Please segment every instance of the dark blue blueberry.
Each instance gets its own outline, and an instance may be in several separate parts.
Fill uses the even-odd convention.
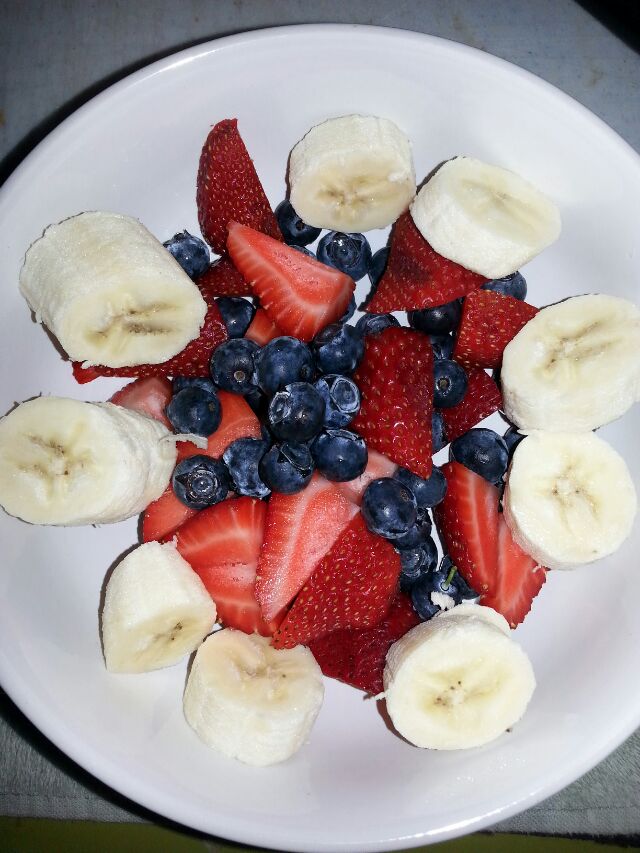
[[[364,353],[364,339],[356,327],[343,324],[335,323],[327,326],[318,333],[312,342],[311,346],[317,367],[323,373],[336,374],[347,374],[353,372],[361,360]]]
[[[454,337],[450,334],[444,334],[440,335],[429,335],[430,338],[435,359],[451,359],[455,343]]]
[[[482,289],[489,290],[513,297],[520,300],[525,300],[527,293],[527,286],[525,278],[518,271],[508,276],[501,278],[492,280],[482,285]]]
[[[165,410],[167,417],[176,432],[181,433],[192,433],[203,436],[209,436],[218,428],[221,418],[221,406],[215,391],[192,385],[173,395]]]
[[[172,476],[172,487],[177,498],[188,507],[199,509],[214,505],[226,498],[228,491],[228,472],[223,462],[208,456],[198,454],[188,457],[177,464]]]
[[[367,273],[372,257],[371,248],[364,234],[329,231],[319,242],[317,248],[317,259],[323,263],[327,264],[347,274],[356,282]]]
[[[268,422],[270,430],[276,438],[285,441],[305,442],[313,438],[322,429],[325,408],[323,398],[313,385],[305,382],[295,382],[289,384],[275,394],[270,401],[268,411]]]
[[[515,426],[511,426],[504,432],[503,439],[507,447],[509,455],[512,455],[514,449],[525,436],[519,432]]]
[[[418,616],[423,621],[427,621],[440,612],[441,608],[431,600],[431,595],[434,591],[431,585],[429,575],[423,575],[412,585],[409,592],[414,610]]]
[[[397,549],[402,550],[420,548],[430,537],[432,526],[431,519],[426,511],[422,513],[418,512],[418,519],[414,525],[402,536],[394,540],[393,544]]]
[[[306,224],[298,215],[291,204],[287,199],[278,204],[275,210],[275,215],[282,235],[286,243],[290,245],[301,246],[305,246],[317,239],[321,232],[321,229]]]
[[[280,445],[273,445],[262,458],[259,465],[259,473],[263,481],[275,492],[286,494],[292,494],[298,492],[306,486],[311,478],[314,468],[313,460],[308,445],[291,442],[285,442]]]
[[[430,536],[422,545],[413,549],[407,549],[399,551],[401,564],[400,583],[400,587],[403,592],[408,592],[413,584],[420,578],[434,570],[437,565],[438,559],[438,552],[435,543]]]
[[[457,299],[443,305],[430,308],[408,311],[408,324],[413,328],[431,335],[443,335],[454,331],[459,324],[462,311],[461,301]]]
[[[254,388],[244,395],[244,398],[251,408],[254,413],[261,419],[266,418],[266,413],[268,405],[268,399],[258,388]]]
[[[395,316],[391,314],[384,314],[364,313],[358,320],[356,324],[356,328],[362,336],[377,335],[385,329],[391,326],[400,326],[399,322]]]
[[[507,469],[509,454],[505,440],[492,430],[485,428],[473,428],[452,442],[450,448],[451,457],[493,484],[501,481]]]
[[[438,408],[447,408],[457,405],[462,399],[466,391],[468,382],[467,375],[463,368],[453,360],[447,359],[439,359],[434,362],[434,405]]]
[[[343,315],[339,318],[338,323],[347,323],[351,318],[354,314],[357,307],[355,297],[356,296],[352,295],[348,305]]]
[[[447,481],[441,470],[434,466],[431,475],[428,479],[421,478],[403,467],[399,467],[393,476],[414,494],[419,510],[425,510],[436,506],[443,500],[447,489]]]
[[[448,442],[446,435],[445,423],[442,414],[435,410],[432,414],[432,453],[434,454],[446,446]]]
[[[212,394],[216,394],[216,387],[211,379],[202,377],[191,377],[177,376],[172,379],[172,393],[175,395],[180,391],[188,387],[199,387],[206,391],[208,391]]]
[[[210,267],[210,255],[208,246],[204,241],[185,230],[175,235],[163,244],[173,256],[187,274],[193,279],[198,278]]]
[[[265,394],[270,396],[293,382],[307,382],[313,379],[315,371],[313,356],[308,346],[295,338],[287,336],[281,336],[270,341],[260,350],[255,359],[256,377],[258,384]]]
[[[212,378],[216,385],[224,390],[240,394],[248,394],[256,390],[254,359],[260,348],[255,342],[244,338],[229,340],[219,345],[213,352],[210,362],[210,369]]]
[[[229,338],[239,338],[244,336],[252,320],[256,310],[253,304],[248,300],[241,297],[230,297],[224,296],[217,299],[216,303],[227,329]]]
[[[367,447],[363,439],[355,433],[342,429],[329,429],[319,434],[311,444],[311,451],[318,471],[329,480],[339,482],[348,481],[360,476],[365,470],[368,459]]]
[[[315,382],[314,386],[323,398],[325,409],[323,425],[328,428],[341,428],[348,425],[360,410],[361,398],[359,388],[353,380],[345,376],[334,374],[327,374]]]
[[[241,438],[232,442],[225,450],[222,457],[227,467],[231,481],[231,488],[239,495],[261,498],[267,497],[270,493],[270,489],[262,480],[259,474],[259,463],[269,448],[269,443],[253,438]]]
[[[458,603],[465,601],[471,601],[479,598],[478,593],[470,587],[462,576],[458,571],[450,556],[445,554],[442,559],[438,571],[445,576],[445,583],[449,583],[455,581]]]
[[[383,274],[386,267],[389,255],[389,247],[383,247],[374,253],[369,264],[368,275],[372,286],[375,287],[378,283]]]
[[[361,512],[369,530],[389,539],[396,539],[406,533],[415,523],[417,519],[417,504],[413,493],[400,482],[391,478],[380,478],[372,481],[365,490],[362,501]]]
[[[304,246],[294,245],[291,247],[306,256],[316,259],[316,256],[313,251]]]

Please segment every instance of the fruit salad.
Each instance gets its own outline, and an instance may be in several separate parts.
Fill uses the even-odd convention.
[[[421,749],[475,748],[499,737],[523,716],[536,685],[531,663],[513,636],[553,571],[577,567],[612,554],[630,534],[636,512],[636,491],[623,458],[593,430],[624,414],[640,397],[640,310],[624,299],[591,293],[540,309],[529,302],[521,267],[560,237],[560,215],[554,203],[517,174],[462,155],[442,164],[417,191],[410,139],[388,118],[352,115],[331,118],[310,129],[289,153],[289,196],[272,209],[234,119],[215,123],[202,147],[195,188],[201,237],[180,230],[163,244],[135,219],[112,212],[81,212],[48,228],[26,253],[19,286],[29,305],[68,355],[70,372],[80,386],[105,375],[130,380],[108,401],[96,403],[44,396],[21,404],[0,420],[0,503],[8,513],[28,523],[63,525],[113,523],[142,513],[141,542],[120,561],[106,583],[100,626],[106,668],[114,679],[173,665],[194,653],[183,699],[185,720],[207,746],[251,765],[264,766],[287,760],[307,741],[324,699],[323,674],[383,700],[397,732]],[[388,246],[372,254],[366,232],[391,226]],[[363,306],[355,306],[355,282],[368,276],[372,288]],[[506,418],[503,435],[481,423],[499,411]],[[433,457],[448,445],[449,461],[437,466]]]

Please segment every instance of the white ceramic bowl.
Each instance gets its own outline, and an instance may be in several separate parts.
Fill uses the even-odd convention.
[[[388,730],[373,701],[337,682],[328,682],[325,702],[310,742],[292,760],[269,769],[251,769],[207,750],[184,722],[180,706],[186,666],[139,676],[112,676],[103,667],[98,634],[98,598],[107,569],[136,539],[136,521],[98,529],[34,528],[0,513],[3,559],[0,574],[0,681],[11,697],[52,741],[101,780],[149,808],[199,830],[240,841],[296,851],[377,851],[422,844],[477,830],[536,803],[582,774],[622,741],[640,723],[640,695],[633,675],[640,666],[640,623],[638,619],[640,527],[615,557],[577,572],[551,574],[525,625],[514,634],[532,658],[539,685],[525,718],[511,732],[485,748],[451,754],[415,750]],[[114,210],[139,217],[161,240],[186,227],[196,232],[195,177],[199,152],[211,124],[235,115],[271,202],[284,197],[287,152],[309,127],[326,117],[358,111],[394,119],[412,139],[418,177],[453,154],[470,154],[519,172],[556,200],[562,210],[564,229],[559,242],[525,268],[532,302],[541,305],[578,292],[603,291],[639,300],[640,160],[607,126],[565,95],[527,73],[483,53],[431,37],[390,30],[344,26],[308,26],[255,32],[201,45],[144,69],[100,95],[61,125],[25,161],[0,193],[0,268],[3,290],[0,410],[40,392],[101,399],[121,383],[106,380],[78,387],[42,329],[34,324],[16,286],[23,252],[47,224],[86,209]],[[626,458],[636,482],[640,483],[639,410],[601,431]],[[373,232],[374,248],[384,243],[385,234]]]

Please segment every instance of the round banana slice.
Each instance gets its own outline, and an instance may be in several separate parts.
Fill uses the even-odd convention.
[[[322,704],[324,689],[321,671],[309,649],[300,645],[290,649],[275,650],[270,644],[270,639],[255,634],[249,635],[237,630],[227,628],[211,635],[199,648],[192,665],[184,696],[184,712],[188,723],[206,744],[228,756],[254,766],[266,766],[286,760],[300,748],[307,738]]]
[[[533,432],[525,437],[516,447],[509,470],[503,500],[504,517],[516,542],[541,565],[554,569],[568,569],[603,558],[617,550],[631,531],[637,508],[636,492],[626,464],[622,458],[607,442],[590,432],[578,433]]]
[[[483,619],[509,636],[512,630],[506,618],[492,608],[482,605],[468,603],[470,604],[459,604],[448,610],[444,610],[437,614],[435,618],[455,618],[471,616],[475,618]]]
[[[107,583],[102,614],[102,637],[106,668],[115,673],[138,673],[171,666],[196,649],[213,627],[216,619],[216,607],[199,577],[171,543],[148,542],[131,551],[115,568]]]
[[[178,353],[199,334],[206,312],[206,304],[198,289],[163,245],[138,221],[128,216],[103,212],[87,212],[48,227],[43,236],[28,249],[20,275],[20,289],[39,321],[44,323],[56,337],[70,358],[88,363],[115,367],[162,363]]]
[[[397,732],[418,747],[446,750],[476,747],[494,740],[522,717],[535,688],[535,679],[529,659],[524,652],[501,627],[497,627],[486,615],[455,615],[455,609],[417,626],[392,645],[387,655],[383,678],[387,709]]]
[[[405,134],[390,120],[371,116],[349,115],[328,120],[312,128],[291,151],[289,169],[290,201],[297,213],[305,222],[316,227],[346,232],[362,232],[391,225],[408,206],[416,191],[415,175],[410,143]]]
[[[438,253],[472,271],[491,279],[503,277],[516,271],[558,238],[561,228],[560,214],[556,206],[530,183],[513,172],[472,158],[457,157],[444,163],[422,188],[411,205],[411,215],[419,231]]]
[[[573,297],[540,310],[508,344],[503,355],[501,381],[505,415],[522,430],[578,431],[595,429],[621,416],[640,398],[640,310],[628,300],[601,294],[589,294]]]
[[[110,403],[93,403],[55,397],[42,397],[22,403],[0,421],[0,503],[8,513],[33,524],[72,525],[116,522],[137,514],[165,491],[174,467],[177,454],[171,434],[161,423],[149,417]]]

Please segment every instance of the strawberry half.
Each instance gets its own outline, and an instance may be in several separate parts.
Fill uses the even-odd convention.
[[[442,305],[463,296],[480,287],[487,279],[439,255],[419,232],[408,210],[399,217],[392,231],[389,256],[386,267],[373,296],[366,307],[367,311],[374,313],[386,313],[399,310],[407,311]]]
[[[330,482],[316,472],[305,489],[295,494],[289,495],[273,493],[268,503],[264,542],[260,553],[256,585],[256,595],[266,620],[278,619],[286,607],[304,585],[321,559],[329,550],[358,511],[356,506],[346,499],[337,484]]]
[[[510,296],[480,289],[468,295],[464,301],[462,315],[453,354],[454,359],[465,367],[495,368],[499,366],[504,349],[511,340],[538,311],[534,306]]]
[[[208,305],[214,298],[222,296],[251,296],[252,292],[250,287],[227,256],[223,256],[213,263],[195,282]]]
[[[226,448],[236,439],[245,437],[261,439],[261,429],[259,420],[243,397],[233,393],[220,390],[217,393],[221,406],[221,420],[217,429],[207,439],[207,449],[201,449],[191,442],[177,442],[178,461],[197,454],[202,454],[217,458],[221,457]]]
[[[143,542],[168,538],[185,522],[199,511],[186,506],[176,497],[170,483],[164,493],[155,501],[150,504],[145,510],[142,517],[141,533]]]
[[[325,326],[340,318],[345,312],[355,288],[355,283],[350,277],[258,231],[235,222],[230,222],[227,249],[236,267],[248,283],[273,322],[278,325],[284,334],[293,336],[303,341],[309,341]]]
[[[266,311],[262,308],[258,308],[244,336],[261,346],[263,346],[271,340],[275,338],[284,335],[282,331],[271,319]]]
[[[337,630],[321,638],[310,641],[309,646],[322,671],[326,676],[335,678],[373,695],[379,694],[383,689],[383,673],[386,655],[391,645],[403,636],[420,621],[415,612],[408,597],[399,592],[394,599],[386,616],[376,625],[370,628]]]
[[[127,384],[110,398],[110,402],[149,416],[161,422],[168,429],[173,432],[173,428],[165,414],[165,409],[172,397],[172,389],[170,381],[163,377],[149,377],[137,379]]]
[[[400,570],[400,559],[398,553],[390,543],[368,531],[362,516],[359,512],[317,566],[296,598],[274,637],[273,645],[278,648],[290,648],[342,628],[364,628],[377,624],[386,614],[397,589]]]
[[[352,480],[342,482],[337,484],[341,492],[352,502],[360,506],[364,492],[371,481],[380,478],[391,478],[397,469],[398,465],[379,452],[369,449],[367,465],[364,472],[358,477]]]
[[[433,353],[429,337],[418,331],[397,327],[388,327],[378,335],[367,337],[364,356],[353,376],[361,391],[361,409],[350,427],[363,436],[369,447],[375,449],[397,464],[407,468],[420,477],[429,478],[432,468],[432,416],[434,383],[433,374]]]
[[[474,368],[469,371],[467,389],[461,402],[452,407],[438,410],[444,419],[446,438],[449,443],[462,435],[475,426],[482,420],[500,409],[502,405],[502,396],[496,383],[482,368]]]
[[[267,507],[262,501],[247,496],[225,501],[200,511],[175,531],[177,550],[199,575],[216,605],[218,616],[225,626],[251,633],[256,631],[264,636],[271,636],[278,624],[263,620],[254,592],[257,562],[263,538]]]
[[[202,150],[198,169],[196,198],[200,228],[205,239],[218,255],[225,252],[228,223],[233,220],[256,229],[278,240],[282,239],[279,228],[251,159],[237,128],[237,119],[227,119],[216,124],[209,133]]]

